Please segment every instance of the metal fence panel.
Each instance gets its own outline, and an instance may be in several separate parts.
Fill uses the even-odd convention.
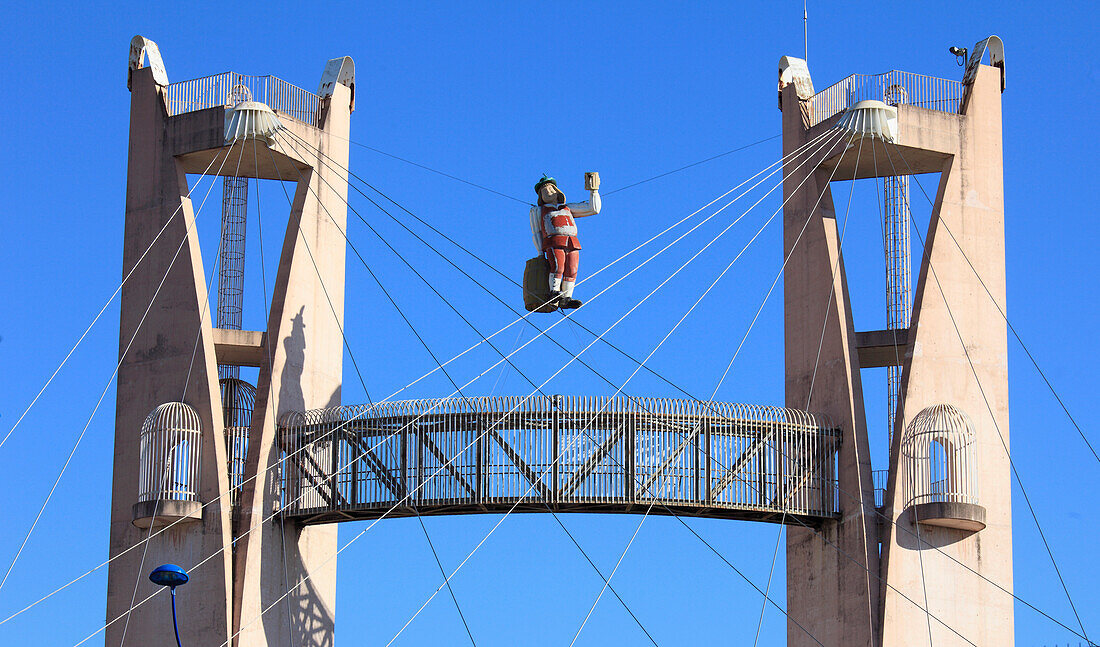
[[[273,76],[246,76],[231,71],[219,74],[171,84],[164,89],[164,97],[169,116],[216,107],[231,107],[240,101],[250,100],[264,103],[277,112],[313,126],[318,125],[320,99],[317,95]]]
[[[875,75],[854,74],[815,94],[809,100],[811,126],[822,122],[863,100],[877,100],[892,104],[906,104],[944,112],[958,113],[965,86],[962,82],[895,70]]]

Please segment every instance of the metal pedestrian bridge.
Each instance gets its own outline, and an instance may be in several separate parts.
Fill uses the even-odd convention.
[[[286,413],[281,417],[278,436],[282,452],[282,514],[307,524],[420,515],[521,512],[629,512],[809,524],[837,516],[836,463],[841,433],[822,415],[777,407],[655,398],[550,396],[415,400]]]

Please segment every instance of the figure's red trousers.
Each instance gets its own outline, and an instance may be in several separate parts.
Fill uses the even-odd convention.
[[[571,246],[566,248],[560,247],[552,247],[547,249],[546,254],[551,266],[552,272],[556,278],[571,281],[575,281],[577,276],[579,263],[579,250]]]

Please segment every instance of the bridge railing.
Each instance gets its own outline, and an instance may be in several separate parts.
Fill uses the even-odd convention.
[[[267,104],[273,110],[313,126],[317,125],[320,100],[317,95],[274,76],[249,76],[231,72],[218,74],[171,84],[165,88],[164,95],[169,116],[216,107],[230,107],[242,100],[252,100]]]
[[[613,509],[651,503],[725,511],[720,516],[736,516],[735,511],[827,517],[837,515],[836,464],[839,434],[824,417],[795,410],[761,406],[650,398],[557,397],[504,397],[411,401],[341,407],[284,415],[280,421],[279,442],[287,460],[282,474],[284,514],[327,519],[376,517],[393,508],[389,516],[475,512],[521,503],[564,509]]]
[[[892,105],[907,104],[944,112],[958,113],[965,86],[959,81],[894,70],[878,75],[854,74],[815,94],[808,100],[811,126],[822,122],[863,100],[879,100]]]

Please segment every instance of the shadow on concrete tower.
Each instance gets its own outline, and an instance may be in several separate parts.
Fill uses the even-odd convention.
[[[335,613],[336,526],[303,526],[274,517],[280,505],[280,454],[275,437],[276,421],[281,412],[339,404],[341,383],[347,177],[339,169],[347,168],[350,115],[354,107],[354,65],[349,57],[334,59],[326,65],[318,95],[269,76],[247,77],[232,72],[170,85],[156,44],[137,35],[131,44],[128,84],[132,93],[122,293],[110,551],[113,557],[149,538],[148,543],[112,561],[108,579],[107,644],[119,644],[124,631],[132,644],[156,644],[171,631],[171,620],[157,600],[130,609],[157,589],[145,577],[158,563],[173,562],[191,571],[191,581],[181,595],[179,610],[183,643],[197,645],[332,645]],[[213,327],[187,174],[296,181],[265,331],[232,330]],[[230,477],[217,366],[258,366],[259,374],[239,496],[237,537],[231,524]],[[240,87],[247,87],[253,99],[270,107],[290,136],[309,144],[288,150],[255,138],[226,140],[227,111]]]
[[[837,472],[841,518],[825,522],[820,531],[790,527],[787,549],[788,613],[826,646],[897,645],[1013,645],[1012,563],[1006,330],[1001,105],[1004,77],[1003,44],[994,35],[977,45],[961,83],[901,72],[852,76],[816,94],[805,60],[783,57],[779,83],[786,161],[784,183],[785,325],[786,405],[824,412],[843,429]],[[908,328],[860,332],[855,331],[829,182],[835,180],[940,173]],[[861,369],[894,366],[901,372],[884,505],[876,509],[862,393]],[[865,99],[896,104],[897,136],[894,141],[864,138],[858,143],[848,136],[815,139],[833,129],[849,109]],[[788,645],[815,645],[807,632],[788,622]]]

